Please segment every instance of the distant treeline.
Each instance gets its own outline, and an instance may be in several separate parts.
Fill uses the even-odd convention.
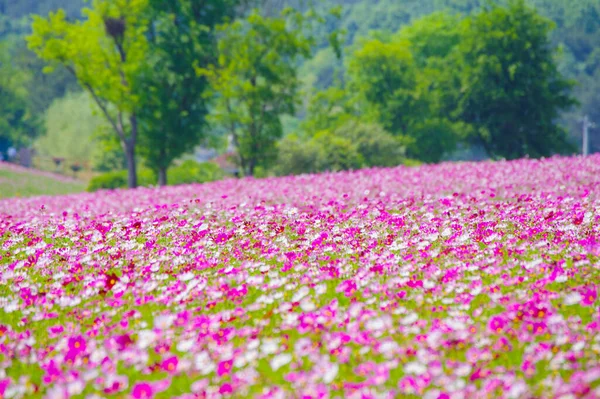
[[[136,186],[136,167],[143,164],[153,170],[160,184],[166,184],[168,167],[199,144],[225,149],[227,138],[236,150],[234,160],[245,175],[288,174],[423,162],[474,156],[473,150],[492,158],[536,157],[575,151],[579,144],[580,118],[585,113],[600,123],[600,4],[592,0],[565,2],[558,0],[505,1],[493,6],[486,1],[470,0],[379,1],[207,0],[202,11],[194,0],[98,0],[84,4],[81,0],[0,1],[0,154],[10,146],[34,146],[44,155],[92,160],[95,170],[129,169],[129,186]],[[592,135],[592,150],[600,150],[600,135]]]

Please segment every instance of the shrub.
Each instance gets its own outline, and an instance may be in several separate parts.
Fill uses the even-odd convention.
[[[369,167],[379,166],[386,167],[395,166],[404,163],[406,150],[405,152],[406,145],[410,143],[407,138],[391,136],[383,127],[375,123],[363,123],[356,121],[350,121],[334,131],[335,135],[349,140],[356,145],[358,151],[364,160],[364,166]]]
[[[317,169],[321,171],[337,171],[353,169],[358,169],[365,166],[364,159],[360,152],[357,144],[349,139],[338,135],[334,132],[323,131],[317,134],[313,139],[319,149],[323,149],[318,153],[317,164]]]
[[[310,139],[303,139],[293,135],[288,136],[280,141],[278,145],[278,161],[274,171],[277,175],[288,175],[326,171],[335,171],[377,166],[389,167],[406,163],[405,148],[409,143],[408,139],[391,136],[378,124],[351,121],[332,131],[326,130],[318,133]]]
[[[119,171],[113,171],[104,173],[91,179],[87,188],[87,192],[94,192],[103,189],[108,189],[127,188],[127,171],[123,170]],[[150,169],[138,169],[138,186],[151,186],[156,184],[156,176]]]
[[[322,150],[316,144],[313,140],[304,140],[295,135],[289,135],[278,142],[278,157],[276,165],[273,169],[276,175],[295,175],[305,173],[313,173],[318,172],[318,165]]]
[[[224,174],[221,168],[216,164],[209,162],[198,163],[198,162],[191,160],[186,160],[179,165],[171,168],[168,171],[168,179],[167,181],[169,185],[173,185],[197,183],[201,183],[219,180],[223,178]]]

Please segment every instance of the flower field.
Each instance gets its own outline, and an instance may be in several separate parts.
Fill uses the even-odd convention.
[[[0,398],[242,398],[251,397],[270,398],[599,398],[600,392],[600,156],[488,163],[462,163],[281,178],[228,180],[208,184],[63,196],[0,200]]]

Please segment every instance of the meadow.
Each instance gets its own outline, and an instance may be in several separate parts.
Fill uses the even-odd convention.
[[[53,173],[22,167],[4,162],[0,162],[0,198],[21,197],[25,197],[38,195],[55,195],[77,193],[85,190],[85,183],[69,177]]]
[[[0,200],[0,398],[219,398],[223,397],[298,398],[591,398],[600,396],[600,303],[597,298],[600,279],[600,155],[503,162],[455,163],[261,179],[231,179],[205,184]]]

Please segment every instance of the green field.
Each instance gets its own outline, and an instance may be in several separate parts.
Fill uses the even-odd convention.
[[[50,176],[33,172],[24,172],[7,169],[0,167],[0,198],[33,196],[38,195],[57,195],[81,192],[85,190],[86,183],[74,180],[69,181],[66,179],[54,178]]]

